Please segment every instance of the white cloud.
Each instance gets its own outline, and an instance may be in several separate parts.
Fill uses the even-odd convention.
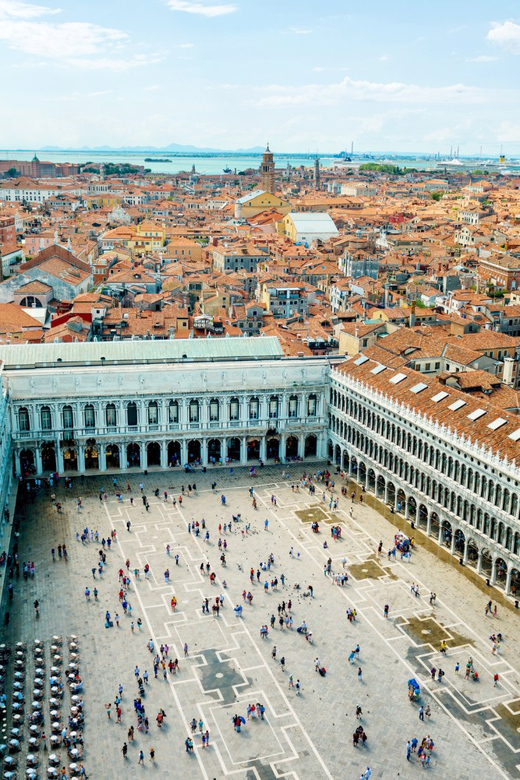
[[[168,0],[168,5],[171,10],[184,12],[209,17],[215,17],[232,13],[238,10],[238,6],[231,4],[209,5],[199,2],[191,2],[191,0]]]
[[[308,29],[292,27],[290,29],[294,34],[301,35],[307,35],[312,33],[313,31],[312,29]]]
[[[9,43],[10,47],[28,54],[58,59],[67,59],[92,55],[97,53],[108,45],[128,41],[128,36],[124,32],[116,29],[102,27],[91,23],[75,22],[56,24],[41,22],[19,21],[3,21],[0,25],[0,39]]]
[[[497,61],[499,58],[495,56],[485,55],[481,55],[471,58],[469,58],[465,61],[469,62],[482,63],[486,63],[490,62]]]
[[[70,22],[58,23],[39,20],[43,15],[59,13],[60,9],[53,9],[11,0],[0,0],[0,41],[6,42],[11,49],[36,57],[63,63],[68,66],[97,70],[123,71],[156,63],[163,59],[163,55],[156,53],[152,55],[141,54],[122,56],[123,48],[130,43],[130,38],[124,31],[87,22]]]
[[[28,19],[37,18],[44,15],[60,13],[62,9],[52,9],[42,6],[30,4],[13,0],[0,0],[0,20],[12,18],[17,19]]]
[[[491,22],[491,28],[488,32],[486,39],[515,53],[520,53],[520,25],[510,21],[501,23],[497,22]]]
[[[194,48],[196,44],[192,43],[184,43],[182,44],[178,44],[177,48],[183,49],[187,49]]]
[[[508,121],[504,121],[500,123],[496,134],[498,141],[502,143],[513,143],[518,144],[520,141],[520,123],[515,125],[513,122]]]
[[[387,61],[389,60],[389,56],[387,55],[380,55],[378,59],[383,62]]]
[[[67,60],[65,64],[75,66],[80,68],[94,70],[109,70],[115,72],[122,72],[141,67],[157,64],[163,61],[164,56],[160,54],[154,54],[150,55],[135,55],[127,59],[123,58],[72,58]]]
[[[331,72],[329,71],[338,72],[342,72],[347,71],[350,69],[348,67],[344,67],[322,66],[315,66],[313,69],[314,72]]]
[[[304,105],[339,105],[349,101],[431,104],[446,103],[474,103],[483,102],[488,98],[484,90],[459,84],[442,87],[427,87],[419,85],[396,82],[384,83],[355,80],[347,76],[340,82],[327,85],[313,84],[298,86],[271,85],[261,88],[259,97],[247,101],[259,107],[270,107]]]

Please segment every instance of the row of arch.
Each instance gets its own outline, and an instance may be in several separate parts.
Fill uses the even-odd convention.
[[[462,559],[463,563],[474,567],[478,573],[504,588],[507,593],[516,594],[520,589],[520,570],[508,560],[506,551],[516,556],[520,555],[520,532],[516,531],[480,510],[461,517],[464,527],[457,526],[457,521],[445,518],[440,519],[439,514],[425,503],[418,502],[414,496],[397,487],[391,479],[377,473],[375,469],[354,455],[350,454],[339,445],[329,442],[329,457],[363,487],[410,520],[428,535],[437,538],[438,543],[449,548],[452,554]],[[481,534],[505,548],[503,556],[485,542]]]
[[[514,553],[515,539],[520,540],[520,534],[505,522],[500,520],[469,501],[413,467],[407,462],[361,435],[356,447],[361,452],[365,452],[370,461],[379,464],[435,503],[475,529]],[[375,490],[375,473],[373,468],[368,469],[363,461],[358,462],[355,456],[350,457],[345,450],[341,455],[341,447],[336,445],[334,452],[329,451],[329,456],[334,458],[336,463],[345,470],[357,475],[358,481],[370,490]]]
[[[410,432],[401,426],[370,410],[365,405],[347,397],[335,389],[331,389],[331,405],[344,412],[367,428],[421,461],[468,490],[509,514],[520,519],[520,504],[517,493],[506,488],[477,469],[469,466],[431,444],[423,437]],[[331,429],[348,442],[353,429],[345,422],[335,415],[331,415],[330,423]]]
[[[155,440],[147,443],[131,442],[127,444],[97,442],[95,439],[89,439],[84,449],[85,470],[95,470],[101,467],[100,452],[102,448],[106,468],[114,469],[123,467],[122,459],[126,457],[126,467],[159,467],[163,465],[163,444]],[[245,443],[246,453],[243,452],[241,438],[234,437],[227,440],[226,445],[220,438],[211,438],[206,443],[206,453],[203,449],[205,443],[198,439],[187,440],[187,463],[192,464],[201,463],[205,459],[210,464],[220,463],[225,460],[235,462],[244,459],[248,461],[260,460],[261,454],[261,440],[257,438],[248,438]],[[285,441],[285,450],[282,454],[282,444],[279,435],[266,436],[266,459],[309,457],[316,457],[318,440],[316,434],[310,434],[304,438],[302,453],[300,440],[295,436],[288,436]],[[56,471],[57,467],[56,446],[54,442],[43,442],[40,449],[42,472]],[[182,441],[167,441],[165,454],[168,466],[182,465]],[[20,450],[20,467],[23,475],[33,473],[35,466],[35,451],[31,447]],[[69,446],[62,450],[65,471],[78,471],[78,446]]]

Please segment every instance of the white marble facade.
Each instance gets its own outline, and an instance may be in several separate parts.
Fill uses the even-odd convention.
[[[146,468],[191,464],[209,465],[221,462],[258,465],[259,460],[326,457],[327,426],[326,391],[328,364],[325,359],[277,359],[176,363],[164,365],[121,365],[4,369],[3,380],[8,389],[14,453],[15,473],[20,476],[29,467],[39,474],[49,471],[91,473],[112,468]]]
[[[459,436],[445,423],[416,413],[407,406],[339,371],[332,371],[330,375],[329,403],[330,427],[328,457],[367,491],[373,493],[392,510],[402,515],[458,559],[461,565],[469,565],[492,584],[499,584],[509,593],[516,594],[520,586],[520,470],[516,464],[481,446]]]
[[[460,561],[513,595],[520,586],[520,468],[500,454],[456,434],[443,420],[425,416],[335,368],[338,357],[285,358],[262,339],[250,339],[252,357],[248,357],[241,339],[242,356],[230,358],[228,343],[193,345],[187,361],[183,346],[176,345],[180,358],[162,363],[150,361],[154,353],[161,361],[169,347],[137,346],[133,360],[132,345],[96,347],[92,345],[68,345],[61,364],[57,349],[33,351],[0,352],[3,399],[0,407],[2,506],[10,477],[53,472],[95,474],[132,469],[167,468],[189,464],[208,466],[215,464],[258,465],[259,461],[328,459],[394,511],[401,514]],[[79,357],[87,354],[91,364],[79,365]]]

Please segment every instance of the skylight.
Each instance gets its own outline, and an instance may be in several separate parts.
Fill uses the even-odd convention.
[[[410,390],[412,393],[417,394],[419,393],[428,387],[428,385],[424,383],[421,382],[413,386]]]
[[[467,415],[468,419],[475,421],[487,413],[486,410],[481,409],[479,408]]]
[[[505,424],[507,423],[507,420],[499,417],[492,422],[487,427],[494,431],[497,430]]]
[[[362,355],[354,361],[354,364],[359,366],[363,364],[369,360],[368,356]]]
[[[459,399],[447,407],[451,410],[455,411],[461,408],[467,404],[467,402],[463,400]]]
[[[517,430],[510,434],[508,438],[516,442],[516,441],[520,440],[520,428],[517,429]]]
[[[444,399],[444,398],[449,397],[449,393],[448,393],[444,391],[441,391],[434,396],[433,396],[431,400],[435,403],[437,403]]]
[[[383,365],[379,365],[372,369],[371,372],[372,374],[376,375],[380,373],[386,369],[387,367]]]
[[[389,381],[392,384],[396,385],[408,377],[406,375],[402,373],[398,373],[392,377]]]

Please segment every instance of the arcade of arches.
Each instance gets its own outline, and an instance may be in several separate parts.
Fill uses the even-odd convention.
[[[108,469],[145,468],[164,468],[187,464],[206,465],[217,465],[227,463],[245,464],[255,461],[290,460],[319,457],[319,439],[317,434],[281,434],[270,428],[265,436],[198,437],[175,440],[151,440],[107,442],[91,438],[82,443],[71,440],[58,447],[55,441],[44,442],[38,447],[27,447],[15,451],[15,474],[27,476],[37,473],[59,471],[70,472],[74,471],[83,472],[104,471]]]
[[[472,567],[492,584],[503,588],[506,594],[516,596],[520,589],[520,531],[515,529],[513,519],[498,519],[490,507],[487,512],[484,507],[445,487],[437,480],[410,464],[409,459],[399,456],[396,452],[377,444],[367,435],[347,425],[344,430],[346,440],[340,440],[333,434],[328,444],[329,459],[349,477],[412,523],[414,527],[433,538],[463,564]],[[508,498],[509,505],[517,509],[516,496]]]

